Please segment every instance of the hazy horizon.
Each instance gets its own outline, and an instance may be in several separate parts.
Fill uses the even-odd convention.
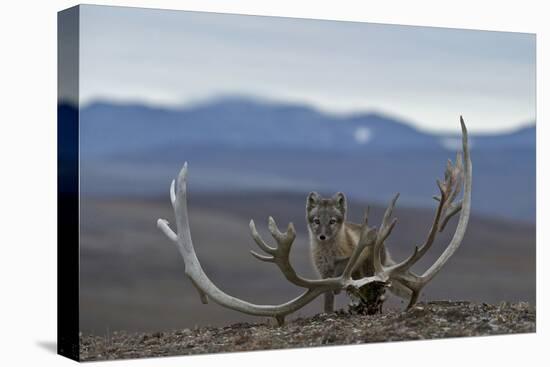
[[[377,111],[409,121],[422,131],[452,132],[456,130],[456,117],[461,114],[468,117],[470,131],[479,133],[513,130],[535,119],[536,79],[535,35],[530,34],[304,19],[103,6],[83,5],[81,9],[80,102],[85,104],[98,99],[170,107],[186,106],[220,96],[237,94],[263,99],[308,105],[323,112],[336,115]]]
[[[188,103],[174,104],[170,104],[166,105],[137,99],[119,100],[115,100],[107,98],[97,98],[89,100],[84,103],[80,103],[80,108],[86,108],[96,104],[106,103],[114,105],[127,106],[133,105],[156,109],[179,111],[212,104],[222,101],[229,100],[236,100],[249,101],[255,103],[273,105],[293,105],[307,108],[324,115],[332,117],[350,117],[360,115],[380,115],[399,122],[425,133],[437,135],[458,135],[461,133],[455,125],[455,131],[441,131],[437,129],[424,128],[423,126],[416,124],[407,116],[402,115],[397,111],[388,111],[376,108],[368,109],[361,109],[350,111],[343,113],[336,113],[323,110],[314,105],[305,103],[299,103],[295,101],[289,101],[273,98],[263,98],[256,96],[249,96],[242,94],[222,94]],[[492,135],[505,134],[536,126],[536,121],[534,118],[526,121],[521,121],[507,129],[503,129],[496,131],[473,131],[473,135]],[[456,123],[460,114],[455,117]],[[462,116],[468,120],[468,116]],[[472,132],[470,126],[468,131]]]

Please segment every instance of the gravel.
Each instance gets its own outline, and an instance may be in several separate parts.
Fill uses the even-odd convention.
[[[342,310],[329,314],[321,314],[308,318],[289,319],[283,327],[278,327],[274,321],[268,320],[258,323],[238,323],[224,327],[205,327],[164,332],[146,333],[138,333],[114,332],[108,336],[81,335],[80,357],[82,361],[104,360],[227,352],[353,344],[376,342],[428,339],[452,337],[479,336],[536,332],[536,309],[527,302],[512,303],[504,302],[497,305],[456,301],[438,301],[418,304],[409,311],[395,310],[386,310],[380,315],[357,315]]]

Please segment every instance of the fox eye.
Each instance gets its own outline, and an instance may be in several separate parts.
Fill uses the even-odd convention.
[[[320,221],[319,218],[315,218],[314,217],[313,222],[318,225],[319,223],[320,225]]]
[[[329,222],[329,224],[333,225],[334,224],[336,223],[336,219],[335,218],[331,218]]]

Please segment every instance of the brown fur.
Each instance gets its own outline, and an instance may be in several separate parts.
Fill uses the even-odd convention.
[[[311,256],[314,266],[322,278],[334,277],[341,275],[349,258],[358,243],[362,225],[345,221],[347,208],[346,199],[343,193],[338,193],[330,199],[322,198],[317,193],[313,192],[308,195],[306,206],[306,219],[309,231]],[[365,260],[371,255],[371,248],[366,248],[361,255],[358,264],[363,264],[360,268],[354,269],[353,277],[357,278],[372,275],[375,270],[370,268]],[[333,312],[334,296],[333,292],[326,292],[325,297],[325,303],[324,308],[325,312]],[[380,258],[385,265],[393,263],[384,246]]]

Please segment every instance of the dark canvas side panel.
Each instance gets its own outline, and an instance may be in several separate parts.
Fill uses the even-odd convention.
[[[58,237],[57,259],[58,263],[57,298],[58,303],[57,326],[57,346],[59,354],[75,360],[79,360],[79,107],[78,103],[79,79],[79,7],[74,7],[58,13],[58,105],[57,109],[58,167],[58,219],[57,223]]]

